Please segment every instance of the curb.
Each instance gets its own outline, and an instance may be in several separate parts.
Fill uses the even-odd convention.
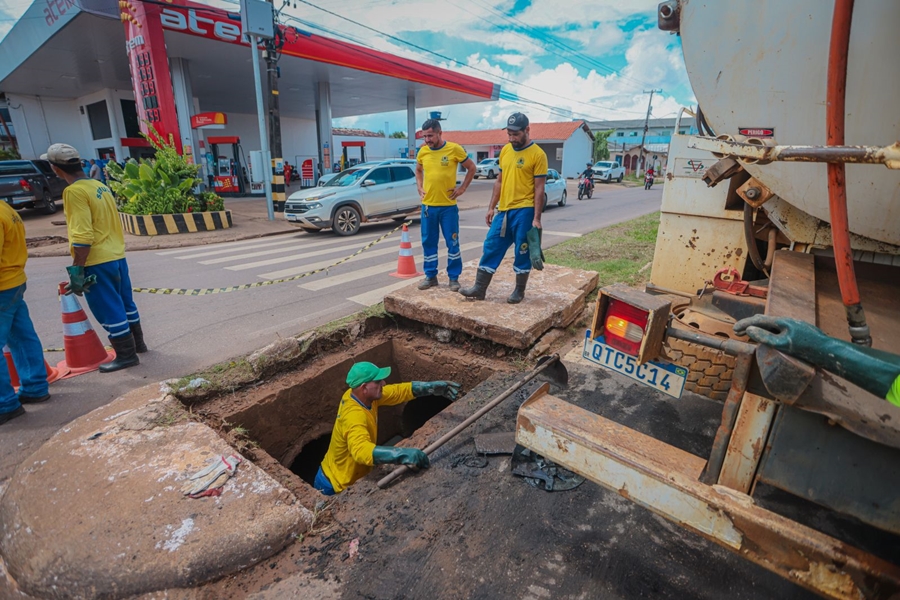
[[[124,230],[134,235],[145,236],[153,236],[157,235],[187,233],[225,229],[232,227],[232,219],[230,209],[221,211],[154,215],[134,215],[120,212],[119,214]]]

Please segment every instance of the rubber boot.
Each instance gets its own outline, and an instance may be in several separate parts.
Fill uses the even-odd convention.
[[[492,279],[493,274],[479,269],[476,272],[476,277],[475,284],[471,287],[459,289],[459,291],[464,297],[476,300],[484,300],[487,289]]]
[[[115,338],[109,338],[109,341],[116,353],[116,358],[109,362],[99,365],[99,371],[104,373],[111,372],[138,365],[140,362],[136,352],[135,341],[134,335],[130,333],[126,336]]]
[[[420,290],[425,290],[439,285],[438,281],[436,277],[427,277],[418,284],[417,288]]]
[[[460,289],[460,285],[458,279],[450,279],[449,282],[449,290],[452,292],[458,292]]]
[[[512,294],[508,297],[507,302],[511,304],[518,304],[524,299],[525,291],[530,273],[518,273],[516,276],[516,285]]]
[[[148,351],[148,349],[144,341],[143,333],[141,324],[139,321],[138,323],[130,324],[130,329],[133,336],[134,336],[136,352],[139,353],[144,353]]]

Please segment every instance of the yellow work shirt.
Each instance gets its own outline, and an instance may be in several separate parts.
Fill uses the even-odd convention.
[[[422,203],[429,206],[452,206],[457,204],[456,200],[449,197],[450,192],[456,187],[456,180],[459,164],[464,162],[469,158],[467,152],[458,144],[446,141],[439,149],[433,150],[426,145],[418,150],[417,161],[424,169],[423,185],[425,193]]]
[[[547,177],[548,163],[546,154],[536,143],[532,142],[522,150],[515,150],[510,143],[502,148],[499,157],[499,168],[502,174],[499,208],[500,211],[522,208],[535,207],[535,190],[534,179]]]
[[[336,492],[340,492],[371,471],[373,464],[373,451],[376,445],[377,435],[378,407],[396,405],[413,399],[412,384],[408,383],[385,385],[382,392],[382,397],[372,403],[372,407],[368,409],[352,396],[351,390],[347,390],[342,397],[328,450],[321,464],[323,472],[330,482]]]
[[[887,401],[895,405],[900,406],[900,376],[898,376],[893,383],[886,396]]]
[[[91,266],[125,258],[124,234],[113,194],[103,183],[90,179],[79,179],[67,187],[63,193],[64,206],[71,254],[74,258],[74,245],[89,245],[91,249],[85,266]]]
[[[18,213],[4,201],[0,201],[0,252],[0,292],[20,286],[26,282],[26,277],[24,268],[27,258],[27,251],[24,225]]]

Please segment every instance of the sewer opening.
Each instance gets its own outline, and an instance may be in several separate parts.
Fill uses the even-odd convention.
[[[347,388],[345,380],[348,371],[354,362],[369,361],[381,367],[391,366],[390,384],[414,381],[451,380],[459,382],[467,392],[495,373],[497,364],[493,361],[452,346],[434,348],[433,339],[411,335],[381,342],[362,349],[353,357],[343,360],[334,356],[327,356],[307,366],[293,378],[287,378],[276,388],[268,387],[258,390],[255,401],[227,417],[228,421],[241,424],[260,448],[309,485],[313,484],[319,466],[327,451],[340,400]],[[402,405],[379,407],[377,445],[399,445],[451,404],[445,398],[431,396],[415,399]]]

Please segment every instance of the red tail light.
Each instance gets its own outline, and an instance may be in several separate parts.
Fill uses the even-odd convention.
[[[19,184],[24,191],[32,191],[32,187],[29,183],[28,181],[23,178],[19,180]]]
[[[649,312],[630,305],[620,300],[610,299],[603,326],[603,334],[608,345],[630,355],[638,356],[644,336],[649,316]]]

